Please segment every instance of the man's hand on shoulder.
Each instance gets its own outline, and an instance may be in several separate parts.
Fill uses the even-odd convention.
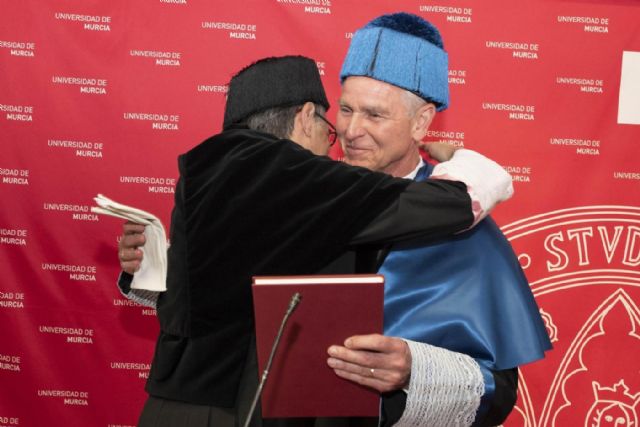
[[[334,345],[328,349],[329,358],[327,362],[337,375],[341,377],[365,386],[371,387],[382,393],[407,388],[410,379],[411,369],[411,354],[407,343],[401,339],[377,334],[363,335],[353,336],[345,340],[344,346]]]
[[[432,143],[424,143],[420,144],[420,148],[429,154],[430,157],[439,162],[442,162],[450,160],[457,148],[449,144],[443,143],[434,142]]]
[[[123,224],[123,235],[122,235],[118,245],[118,256],[122,270],[130,274],[134,274],[140,267],[141,261],[142,263],[143,254],[139,247],[145,245],[145,236],[143,234],[146,226],[128,221]]]

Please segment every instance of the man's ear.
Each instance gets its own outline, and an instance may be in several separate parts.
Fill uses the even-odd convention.
[[[420,107],[416,112],[412,125],[412,136],[415,141],[419,141],[423,140],[426,136],[429,128],[436,114],[436,106],[432,103],[428,103]]]
[[[296,116],[296,121],[300,131],[304,133],[305,136],[310,137],[312,134],[313,127],[315,120],[315,105],[311,102],[306,102],[303,106],[301,110]]]

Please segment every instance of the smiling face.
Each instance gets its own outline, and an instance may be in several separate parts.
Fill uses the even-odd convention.
[[[340,139],[347,163],[368,168],[372,170],[385,172],[394,176],[405,176],[415,169],[419,161],[418,143],[426,135],[426,131],[435,113],[435,107],[425,102],[403,89],[371,78],[358,76],[347,78],[343,83],[336,124],[337,133]]]

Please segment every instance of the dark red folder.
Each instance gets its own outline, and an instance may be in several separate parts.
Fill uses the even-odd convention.
[[[289,319],[277,350],[262,396],[262,412],[264,417],[314,417],[377,416],[379,411],[379,394],[373,390],[338,377],[327,364],[327,348],[333,344],[343,344],[344,340],[352,335],[382,333],[383,319],[384,277],[379,275],[346,275],[342,276],[306,276],[254,277],[253,292],[259,372],[261,376],[269,357],[272,346],[292,296],[297,292],[301,294],[302,300]]]

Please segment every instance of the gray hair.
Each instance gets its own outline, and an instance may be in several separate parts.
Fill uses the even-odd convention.
[[[428,101],[412,92],[403,89],[403,99],[409,116],[413,117],[420,108],[428,103],[433,101]]]
[[[246,124],[250,129],[260,131],[271,134],[279,138],[285,139],[290,137],[293,130],[295,116],[301,109],[302,105],[287,107],[275,107],[253,114],[246,119]],[[316,111],[321,114],[325,111],[324,107],[318,104],[314,104]]]

